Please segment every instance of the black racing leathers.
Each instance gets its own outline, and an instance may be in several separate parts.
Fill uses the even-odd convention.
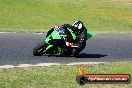
[[[76,33],[78,33],[78,34],[76,42],[77,43],[73,44],[78,46],[78,48],[74,48],[73,51],[73,56],[78,54],[84,49],[86,45],[87,35],[87,30],[84,26],[83,29]]]
[[[76,41],[73,39],[71,32],[66,28],[72,29],[72,26],[69,24],[65,24],[63,25],[62,25],[65,30],[66,30],[67,36],[67,41],[73,43]],[[73,32],[74,32],[74,31],[73,30]]]
[[[79,30],[74,27],[73,27],[69,24],[65,24],[62,26],[64,26],[66,30],[67,26],[69,28],[71,28],[76,35],[77,37],[75,41],[73,39],[72,41],[76,47],[77,45],[78,47],[79,48],[74,48],[73,51],[73,55],[77,55],[78,54],[84,49],[86,45],[87,35],[87,30],[84,26],[83,28]],[[70,35],[70,34],[69,33],[69,35]]]

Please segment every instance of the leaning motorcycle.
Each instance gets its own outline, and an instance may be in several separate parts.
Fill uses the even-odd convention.
[[[73,52],[74,54],[73,48],[77,47],[76,48],[79,46],[74,46],[74,44],[67,41],[67,36],[68,36],[65,30],[58,30],[54,29],[52,33],[50,34],[45,38],[44,38],[43,42],[39,43],[33,50],[33,55],[36,56],[40,56],[46,54],[51,55],[66,56],[72,56]],[[69,28],[68,29],[70,32],[74,40],[75,40],[77,36],[75,35],[73,31]],[[87,32],[87,40],[93,36],[93,33],[91,32]]]

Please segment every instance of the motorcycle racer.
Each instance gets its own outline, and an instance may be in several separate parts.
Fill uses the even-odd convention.
[[[73,54],[72,55],[74,56],[78,54],[84,49],[86,45],[87,35],[87,30],[84,26],[83,22],[81,21],[76,21],[74,24],[70,25],[70,24],[56,25],[55,26],[55,27],[48,31],[46,37],[50,34],[51,34],[54,29],[61,30],[61,29],[65,29],[67,33],[68,37],[67,35],[67,45],[68,43],[72,45],[76,46],[78,47],[73,48]],[[71,32],[73,32],[75,34],[76,38],[74,39],[73,40],[73,35],[72,37]],[[68,28],[72,30],[72,31],[69,31]]]
[[[33,55],[36,56],[40,56],[45,54],[46,56],[46,54],[58,56],[71,56],[75,57],[84,49],[86,45],[86,41],[92,37],[93,37],[93,33],[89,31],[87,33],[87,29],[84,26],[83,22],[79,21],[76,21],[74,24],[70,25],[71,24],[56,25],[50,30],[48,32],[46,36],[47,37],[43,39],[43,41],[38,44],[33,50]]]
[[[74,46],[78,46],[79,47],[75,47],[73,50],[73,56],[78,54],[84,49],[86,45],[87,35],[87,30],[84,25],[82,21],[76,21],[75,23],[71,25],[69,24],[64,24],[65,27],[72,27],[73,32],[75,33],[77,37],[75,41],[74,42]]]

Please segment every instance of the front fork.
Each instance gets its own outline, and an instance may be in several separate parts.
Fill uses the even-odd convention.
[[[52,45],[48,45],[48,47],[43,51],[45,52],[54,46]]]

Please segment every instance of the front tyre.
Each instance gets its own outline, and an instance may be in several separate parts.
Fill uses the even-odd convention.
[[[44,42],[42,42],[38,44],[33,50],[33,55],[36,56],[40,56],[44,54],[45,52],[43,51],[47,48],[47,44]]]

